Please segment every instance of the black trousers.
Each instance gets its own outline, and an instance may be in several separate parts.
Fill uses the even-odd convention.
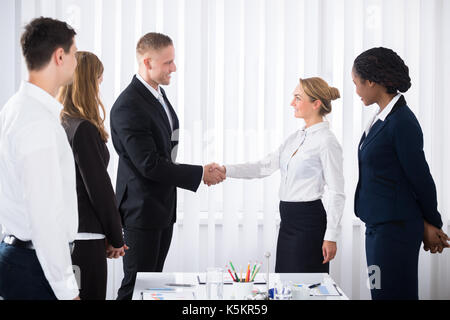
[[[57,299],[45,276],[36,254],[35,250],[26,249],[14,247],[3,242],[0,245],[0,296],[7,300],[55,300]]]
[[[72,261],[73,265],[78,267],[80,272],[79,275],[81,284],[79,282],[80,296],[81,300],[106,300],[107,280],[107,263],[105,238],[98,240],[79,240],[75,241],[75,246],[74,251],[72,254]]]
[[[326,214],[321,200],[307,202],[280,202],[280,212],[281,220],[277,246],[275,273],[329,273],[329,263],[323,264],[323,259],[322,247],[327,223]]]
[[[169,250],[173,232],[173,225],[163,229],[138,229],[124,228],[124,238],[125,242],[129,248],[123,258],[124,279],[118,292],[117,300],[131,300],[135,284],[137,272],[162,272],[165,260]]]
[[[366,255],[369,273],[369,278],[372,300],[418,300],[418,268],[419,254],[424,232],[424,226],[422,218],[416,220],[393,222],[376,225],[366,225]]]

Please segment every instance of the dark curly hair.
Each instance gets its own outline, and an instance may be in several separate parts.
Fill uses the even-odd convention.
[[[29,71],[38,71],[48,64],[54,51],[59,48],[63,48],[66,53],[70,52],[70,48],[73,43],[73,39],[76,33],[67,23],[50,18],[39,17],[33,20],[27,25],[25,26],[25,30],[21,37],[21,41],[22,51]]]
[[[370,49],[362,53],[355,59],[353,69],[356,74],[362,79],[371,81],[386,87],[387,93],[394,94],[398,92],[406,92],[411,86],[411,79],[409,75],[409,70],[402,59],[393,50],[382,47]]]

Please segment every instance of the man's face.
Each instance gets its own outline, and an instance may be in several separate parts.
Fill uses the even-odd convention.
[[[156,51],[156,50],[150,52],[150,56],[145,60],[149,60],[146,64],[148,71],[149,76],[152,81],[159,85],[170,85],[171,73],[176,72],[176,66],[174,62],[175,56],[175,51],[172,45]]]

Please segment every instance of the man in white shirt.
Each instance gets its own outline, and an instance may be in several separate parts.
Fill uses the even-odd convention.
[[[29,73],[29,82],[23,82],[19,90],[7,103],[0,112],[0,223],[6,236],[0,245],[0,294],[4,299],[25,300],[78,299],[79,292],[73,271],[70,254],[71,246],[77,232],[78,222],[74,159],[63,128],[60,124],[59,115],[62,107],[55,98],[60,87],[71,82],[77,64],[75,56],[76,48],[74,37],[77,33],[64,22],[42,17],[32,21],[26,27],[21,39],[21,45]]]

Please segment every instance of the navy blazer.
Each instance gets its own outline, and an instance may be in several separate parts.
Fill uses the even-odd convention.
[[[176,220],[177,187],[189,190],[196,191],[201,182],[203,171],[203,166],[180,164],[174,162],[178,137],[179,122],[175,112],[161,87],[161,91],[172,116],[174,135],[171,130],[168,117],[161,104],[155,97],[135,76],[129,86],[123,91],[114,104],[111,111],[111,134],[114,146],[119,156],[119,161],[116,188],[117,200],[124,227],[145,229],[170,227]]]
[[[364,134],[359,145],[358,153],[359,167],[359,179],[356,190],[354,206],[355,214],[368,225],[404,221],[421,218],[438,228],[442,228],[442,220],[437,208],[437,201],[436,188],[427,163],[423,149],[423,135],[420,125],[413,112],[409,109],[402,95],[384,121],[378,120],[371,129],[367,137]]]

